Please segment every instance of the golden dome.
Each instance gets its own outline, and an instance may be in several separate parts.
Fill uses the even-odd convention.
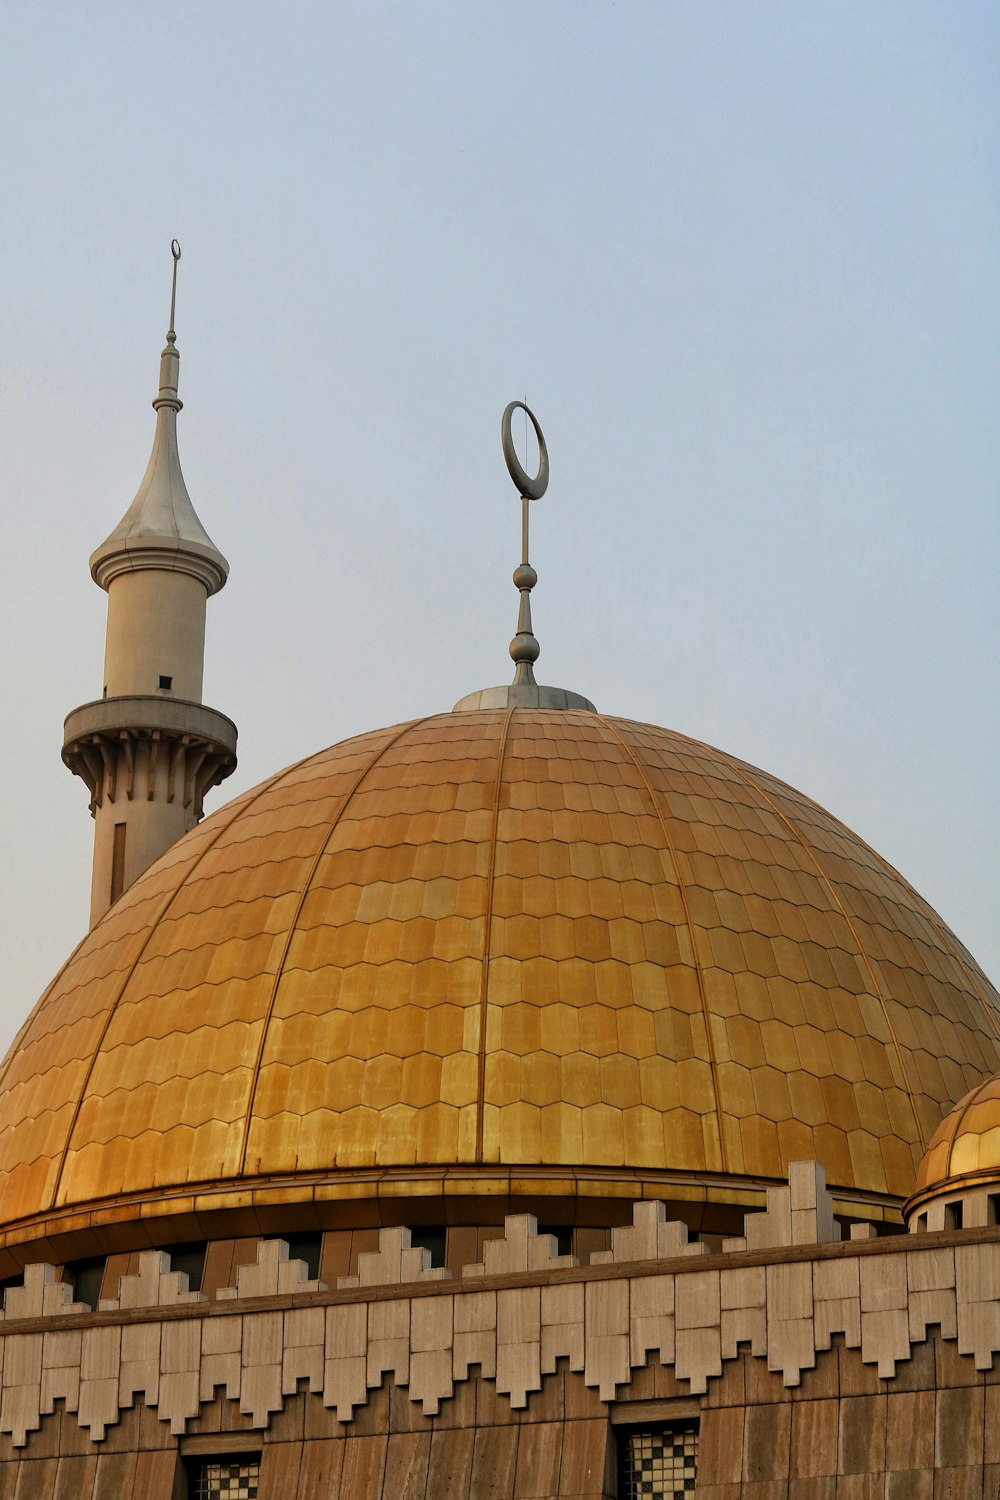
[[[953,1191],[956,1186],[1000,1178],[1000,1077],[992,1077],[969,1091],[946,1115],[934,1133],[918,1168],[914,1200],[923,1200],[942,1191]]]
[[[175,1238],[254,1232],[277,1213],[371,1223],[416,1196],[464,1202],[522,1194],[750,1203],[797,1158],[819,1158],[841,1202],[868,1214],[893,1211],[912,1188],[916,1162],[944,1107],[1000,1065],[1000,998],[942,921],[890,866],[834,818],[785,784],[721,752],[664,729],[586,712],[517,709],[446,714],[350,739],[284,771],[205,820],[145,873],[81,942],[16,1039],[0,1076],[0,1221],[7,1246],[109,1226],[172,1222]]]

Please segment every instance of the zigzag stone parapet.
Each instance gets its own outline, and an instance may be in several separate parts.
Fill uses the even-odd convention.
[[[936,1329],[978,1370],[990,1369],[1000,1349],[1000,1231],[974,1230],[975,1241],[933,1234],[875,1242],[865,1238],[840,1243],[820,1172],[794,1172],[788,1190],[773,1189],[767,1212],[749,1220],[745,1246],[714,1257],[667,1219],[661,1204],[638,1204],[631,1225],[614,1232],[611,1249],[591,1268],[578,1269],[528,1215],[513,1216],[461,1280],[448,1281],[410,1244],[407,1230],[385,1230],[355,1277],[328,1293],[281,1240],[261,1242],[256,1265],[240,1267],[236,1284],[211,1303],[191,1292],[160,1251],[141,1256],[138,1275],[121,1277],[117,1294],[93,1316],[47,1264],[28,1267],[22,1287],[8,1288],[0,1331],[0,1428],[18,1448],[60,1402],[97,1443],[139,1397],[177,1435],[221,1392],[260,1429],[304,1386],[348,1424],[388,1378],[430,1417],[477,1371],[514,1410],[523,1409],[564,1361],[603,1402],[611,1402],[644,1366],[661,1363],[697,1396],[746,1348],[792,1389],[837,1338],[889,1382]],[[811,1226],[826,1239],[815,1243],[803,1238]]]

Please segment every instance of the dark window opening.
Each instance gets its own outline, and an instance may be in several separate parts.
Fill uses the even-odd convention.
[[[960,1230],[963,1226],[963,1206],[961,1200],[945,1205],[945,1229],[950,1230]]]
[[[257,1500],[260,1474],[260,1452],[251,1454],[227,1455],[215,1457],[191,1459],[187,1460],[188,1494],[191,1500]]]
[[[992,1194],[988,1196],[987,1215],[987,1223],[991,1226],[996,1226],[1000,1225],[1000,1195]]]
[[[207,1249],[207,1243],[203,1241],[179,1244],[171,1247],[166,1247],[171,1261],[171,1271],[187,1273],[188,1278],[188,1291],[197,1292],[201,1290],[204,1272]]]
[[[318,1280],[322,1245],[322,1234],[317,1231],[299,1232],[286,1233],[266,1238],[278,1238],[285,1241],[289,1248],[289,1259],[304,1261],[307,1267],[308,1280]]]
[[[539,1225],[538,1233],[552,1236],[557,1241],[557,1255],[562,1256],[568,1256],[572,1254],[572,1226],[547,1224]]]
[[[917,1233],[923,1233],[927,1232],[928,1226],[928,1214],[925,1212],[917,1216]]]
[[[639,1500],[642,1496],[654,1500],[682,1500],[695,1491],[698,1430],[697,1420],[644,1429],[627,1429],[619,1436],[619,1495],[622,1500]]]
[[[124,888],[125,854],[127,825],[122,822],[114,824],[113,839],[110,898],[111,905],[118,900]]]
[[[104,1257],[93,1257],[68,1263],[64,1268],[63,1279],[72,1286],[74,1301],[84,1304],[97,1311],[106,1262]]]
[[[411,1246],[415,1248],[424,1249],[430,1252],[430,1264],[432,1268],[444,1267],[446,1263],[446,1230],[444,1226],[422,1226],[411,1230]]]
[[[160,674],[159,679],[159,688],[162,690],[172,690],[172,676]]]
[[[7,1292],[15,1287],[19,1289],[23,1287],[23,1273],[17,1274],[0,1280],[0,1308],[4,1308],[4,1300]]]

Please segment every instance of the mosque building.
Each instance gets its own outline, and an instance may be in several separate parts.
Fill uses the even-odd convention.
[[[1000,1492],[1000,996],[947,925],[893,867],[817,803],[762,770],[674,730],[604,715],[582,694],[536,682],[527,515],[548,484],[548,454],[538,423],[538,475],[519,464],[505,411],[502,451],[523,503],[514,680],[413,722],[373,730],[304,758],[202,819],[203,801],[237,764],[234,722],[201,701],[207,600],[225,585],[229,567],[195,513],[177,457],[178,363],[172,299],[150,462],[132,506],[90,560],[108,602],[103,692],[67,717],[62,759],[87,787],[95,828],[91,927],[23,1025],[0,1070],[0,1496],[5,1500],[637,1500],[987,1499]]]

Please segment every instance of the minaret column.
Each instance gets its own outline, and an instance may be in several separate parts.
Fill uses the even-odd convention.
[[[92,577],[109,594],[102,698],[77,708],[66,720],[63,761],[87,783],[95,826],[91,919],[92,926],[134,880],[202,817],[204,794],[235,769],[237,732],[232,720],[201,703],[207,599],[225,585],[229,566],[200,523],[185,486],[177,448],[176,419],[182,405],[177,395],[179,359],[173,327],[179,247],[173,242],[174,272],[168,340],[161,356],[159,390],[153,404],[157,417],[152,453],[139,492],[120,523],[91,558]]]

